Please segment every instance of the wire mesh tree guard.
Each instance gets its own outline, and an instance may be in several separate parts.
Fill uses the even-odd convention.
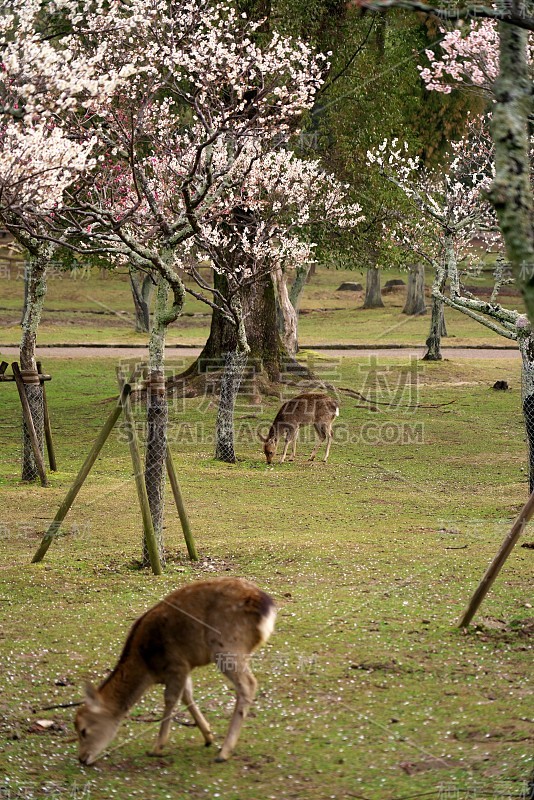
[[[144,540],[148,561],[154,574],[158,575],[162,574],[162,565],[159,553],[157,537],[153,521],[141,455],[141,451],[130,400],[133,387],[143,369],[142,365],[138,365],[132,372],[128,380],[124,381],[118,376],[120,392],[114,406],[92,446],[73,483],[44,536],[31,562],[36,563],[42,561],[59,530],[76,497],[110,434],[121,415],[124,417],[126,430],[143,524]],[[198,560],[198,556],[170,451],[166,445],[165,462],[174,498],[177,508],[188,553],[190,560]]]
[[[2,361],[0,365],[0,383],[14,382],[17,387],[22,410],[22,480],[30,482],[39,477],[42,486],[48,486],[44,456],[44,445],[46,441],[49,465],[51,471],[57,471],[56,460],[45,388],[44,383],[51,380],[51,376],[43,373],[41,362],[37,362],[37,370],[21,370],[17,361],[11,364],[12,374],[7,374],[8,362]]]

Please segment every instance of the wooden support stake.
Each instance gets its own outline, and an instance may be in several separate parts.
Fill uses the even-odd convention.
[[[162,570],[149,502],[146,486],[139,445],[129,395],[129,391],[125,396],[122,388],[121,395],[121,401],[125,420],[129,428],[128,439],[134,472],[134,476],[142,515],[144,534],[152,570],[155,575],[162,575]],[[118,378],[120,387],[122,381]]]
[[[50,469],[52,471],[57,471],[57,465],[54,448],[49,414],[45,387],[42,372],[42,363],[38,360],[36,363],[42,389],[43,397],[44,425],[44,431]]]
[[[17,387],[22,407],[23,415],[30,441],[35,461],[42,486],[47,488],[48,484],[45,467],[33,421],[31,412],[19,366],[17,362],[13,362],[11,366]]]
[[[4,374],[6,370],[9,365],[8,362],[4,361],[1,361],[0,364],[0,375],[4,375]]]
[[[32,563],[37,563],[43,560],[46,553],[90,471],[110,433],[122,412],[122,405],[120,397],[116,405],[110,414],[92,447],[76,478],[63,502],[58,510],[54,519],[44,536],[38,549],[32,559]],[[125,386],[123,391],[127,393],[131,391],[130,382]],[[131,381],[136,380],[137,370],[132,374]]]
[[[198,561],[198,555],[193,535],[191,530],[189,521],[178,480],[175,468],[169,446],[167,444],[166,461],[167,471],[177,509],[179,515],[186,544],[190,560]]]
[[[499,573],[521,534],[534,513],[534,491],[526,503],[521,510],[510,531],[497,554],[489,566],[487,570],[473,595],[465,612],[457,625],[462,628],[467,627],[470,623],[486,595]]]

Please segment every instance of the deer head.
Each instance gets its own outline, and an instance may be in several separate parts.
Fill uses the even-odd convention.
[[[78,709],[75,720],[75,727],[79,742],[79,760],[82,764],[89,765],[93,764],[99,755],[107,746],[115,736],[121,720],[104,706],[95,688],[89,684],[86,687],[85,701]]]
[[[276,453],[277,445],[277,439],[273,437],[264,437],[260,434],[258,434],[259,438],[264,444],[264,448],[263,448],[265,456],[266,456],[267,464],[271,464],[274,457]]]

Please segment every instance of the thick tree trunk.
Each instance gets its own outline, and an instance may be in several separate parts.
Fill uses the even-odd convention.
[[[402,313],[409,315],[421,315],[426,314],[425,287],[425,278],[424,263],[420,262],[410,267],[409,272],[406,301]]]
[[[240,295],[246,338],[250,348],[247,373],[251,369],[256,374],[265,372],[270,382],[278,382],[287,373],[304,375],[308,376],[310,372],[296,362],[283,343],[277,325],[276,293],[270,274],[266,274],[244,287]],[[213,310],[210,333],[201,355],[179,379],[190,378],[196,375],[224,368],[225,353],[238,349],[238,343],[236,329],[219,311]],[[227,296],[227,282],[223,275],[214,273],[214,287]]]
[[[135,328],[137,332],[150,332],[150,298],[154,284],[152,276],[141,272],[132,265],[130,265],[129,270],[130,281],[135,313]]]
[[[530,322],[534,325],[534,204],[530,182],[529,135],[528,120],[533,111],[532,81],[527,60],[528,31],[500,21],[498,25],[500,41],[499,61],[500,73],[495,84],[496,102],[493,107],[492,120],[492,133],[495,145],[495,181],[489,195],[497,214],[506,249],[506,253],[516,280],[522,290]],[[524,8],[518,0],[512,0],[511,10],[519,14],[524,13]]]
[[[381,295],[380,278],[380,269],[373,267],[367,269],[366,290],[363,308],[368,309],[383,307],[384,305]]]
[[[36,377],[37,369],[35,352],[37,332],[41,317],[47,287],[46,280],[46,273],[54,247],[45,243],[35,243],[27,254],[26,273],[26,307],[22,327],[22,334],[19,359],[22,375],[25,380],[25,390],[38,440],[41,453],[44,453],[44,421],[43,388]],[[27,428],[23,420],[22,481],[32,481],[39,477]]]
[[[164,356],[166,325],[164,321],[169,288],[167,281],[159,275],[157,283],[157,295],[149,346],[149,378],[147,388],[147,435],[145,459],[145,481],[161,566],[165,565],[163,525],[164,519],[164,497],[166,466],[168,411],[164,373]],[[150,560],[146,541],[143,536],[143,566],[150,566]]]

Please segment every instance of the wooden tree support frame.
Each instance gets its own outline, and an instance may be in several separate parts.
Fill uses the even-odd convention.
[[[42,486],[47,487],[48,483],[44,461],[40,448],[29,404],[26,396],[25,385],[27,378],[20,369],[18,362],[11,362],[12,375],[5,374],[9,364],[3,360],[0,364],[0,383],[14,382],[17,388],[22,409],[23,416],[40,480]],[[44,430],[50,470],[57,471],[57,466],[54,449],[47,401],[44,383],[51,380],[51,376],[43,374],[40,360],[37,364],[37,372],[38,380],[42,387],[43,397]]]
[[[493,560],[489,566],[472,597],[468,606],[457,625],[461,628],[465,628],[469,625],[508,557],[524,529],[534,513],[534,491],[526,503],[521,510],[504,542]]]
[[[162,570],[146,490],[139,445],[129,399],[133,384],[143,369],[138,365],[127,382],[119,381],[120,392],[116,404],[101,429],[64,500],[44,536],[31,562],[36,563],[42,561],[47,551],[58,532],[60,527],[118,419],[123,414],[129,428],[129,444],[138,496],[143,520],[143,526],[148,548],[152,571],[157,575],[162,574]],[[188,553],[191,560],[199,560],[185,509],[170,452],[167,449],[167,470],[181,522]]]

